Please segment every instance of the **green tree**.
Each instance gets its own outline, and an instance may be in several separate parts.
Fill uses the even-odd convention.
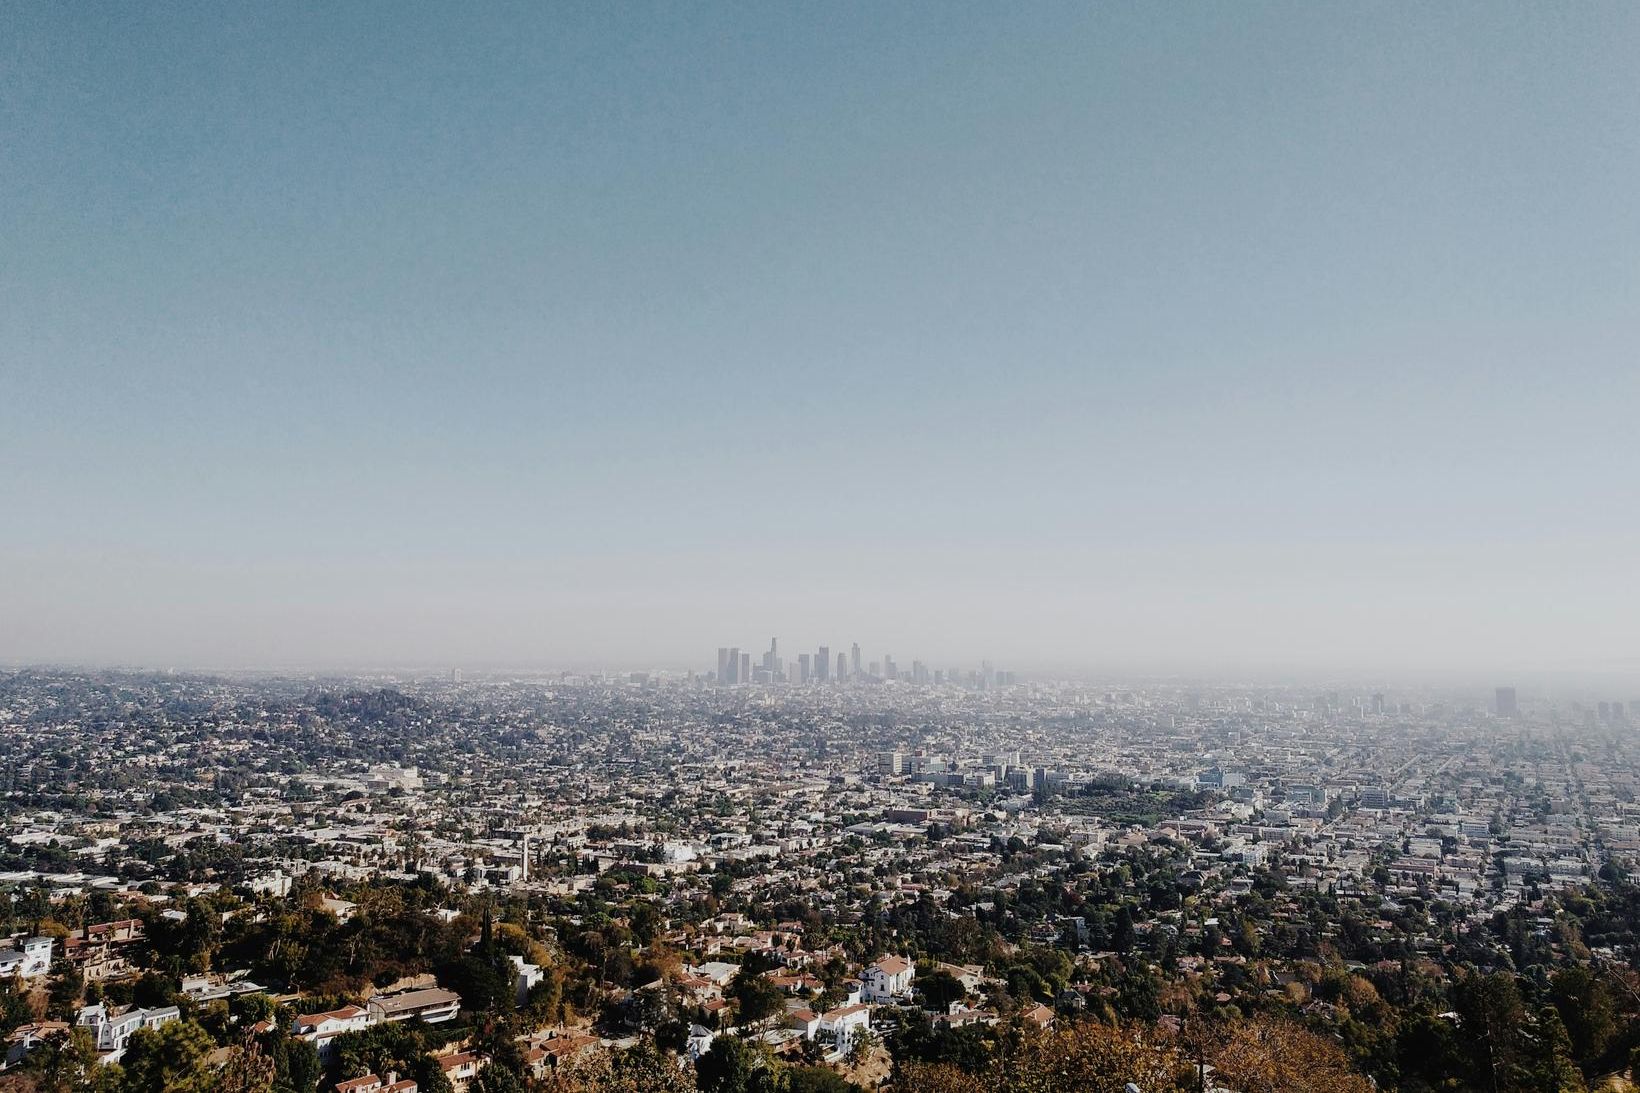
[[[118,1065],[108,1066],[102,1064],[89,1031],[83,1028],[74,1028],[64,1035],[51,1036],[36,1045],[25,1058],[23,1070],[32,1079],[36,1093],[120,1093],[124,1074]]]
[[[784,993],[765,976],[758,974],[749,974],[744,968],[730,983],[728,993],[736,1004],[739,1020],[743,1023],[754,1023],[762,1021],[781,1011],[784,1001]]]
[[[206,1062],[215,1045],[202,1027],[190,1021],[174,1021],[153,1029],[141,1029],[131,1035],[123,1062],[125,1072],[124,1093],[210,1093],[217,1088],[216,1076]]]
[[[1617,1033],[1614,1002],[1610,986],[1587,967],[1568,967],[1556,973],[1551,980],[1551,998],[1568,1034],[1573,1055],[1584,1064],[1593,1064],[1604,1056]]]
[[[1545,1006],[1539,1011],[1534,1048],[1534,1058],[1528,1087],[1532,1093],[1584,1093],[1586,1087],[1582,1075],[1573,1059],[1570,1038],[1557,1010],[1552,1006]]]
[[[947,1012],[951,1003],[960,1001],[966,997],[966,989],[956,977],[943,970],[936,970],[928,974],[916,978],[916,986],[923,996],[926,1008],[937,1013]]]
[[[858,1088],[831,1069],[821,1066],[802,1066],[789,1068],[783,1076],[784,1086],[782,1093],[856,1093]]]
[[[76,967],[66,962],[60,962],[49,978],[47,1012],[50,1017],[67,1022],[74,1022],[85,985],[83,974]]]
[[[711,1047],[696,1063],[697,1079],[701,1093],[755,1093],[771,1084],[773,1075],[771,1062],[764,1051],[750,1042],[733,1036],[721,1035],[714,1039]]]

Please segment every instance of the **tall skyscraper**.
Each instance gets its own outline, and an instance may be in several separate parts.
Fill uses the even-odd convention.
[[[840,681],[847,679],[849,674],[846,655],[840,652],[838,653],[836,663],[836,678]]]
[[[816,679],[823,683],[829,680],[831,666],[830,661],[829,647],[821,645],[818,649],[815,665]]]
[[[747,683],[751,682],[751,654],[748,652],[740,654],[739,663],[739,671],[737,677],[737,681],[743,683]]]
[[[1515,718],[1518,714],[1518,708],[1516,690],[1512,687],[1498,687],[1495,691],[1495,707],[1497,715],[1501,718]]]
[[[727,675],[725,682],[732,684],[740,682],[739,669],[741,657],[739,647],[731,647],[728,654]]]
[[[860,647],[858,643],[853,643],[851,649],[851,660],[852,676],[857,678],[862,675],[862,656]]]
[[[796,682],[802,684],[806,684],[810,681],[811,675],[811,655],[807,653],[803,653],[798,655],[798,678]]]
[[[717,651],[717,666],[716,679],[719,684],[726,684],[729,680],[729,647],[719,647]]]

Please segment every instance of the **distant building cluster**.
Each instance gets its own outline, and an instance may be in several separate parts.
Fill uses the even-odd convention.
[[[802,686],[811,684],[904,682],[921,686],[956,686],[979,691],[1017,685],[1015,672],[996,669],[986,660],[979,669],[959,670],[931,669],[922,660],[913,660],[909,668],[903,671],[891,655],[885,654],[881,660],[864,661],[859,643],[852,644],[848,653],[839,651],[833,659],[830,646],[820,645],[814,652],[800,652],[792,663],[780,655],[778,638],[773,638],[754,664],[752,653],[737,646],[717,647],[716,670],[707,676],[711,681],[727,686],[750,684],[784,684]]]

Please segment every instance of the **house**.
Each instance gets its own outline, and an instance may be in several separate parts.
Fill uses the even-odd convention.
[[[714,1031],[698,1024],[691,1024],[686,1041],[686,1054],[691,1061],[696,1061],[709,1050],[716,1036]]]
[[[1020,1015],[1023,1021],[1044,1029],[1052,1028],[1055,1023],[1056,1015],[1055,1010],[1045,1005],[1039,1003],[1023,1011]]]
[[[464,1052],[438,1058],[440,1068],[456,1093],[465,1093],[480,1069],[488,1063],[488,1057],[474,1052]]]
[[[377,1022],[369,1011],[355,1006],[345,1006],[337,1010],[297,1016],[293,1022],[291,1034],[313,1043],[322,1060],[328,1063],[332,1040],[345,1033],[362,1030]]]
[[[139,919],[125,919],[104,923],[87,925],[83,932],[86,942],[109,944],[121,944],[142,939],[144,935],[143,922]]]
[[[527,1004],[529,991],[543,980],[545,974],[541,966],[528,963],[519,955],[509,955],[509,959],[514,966],[515,1004],[521,1008]]]
[[[374,1072],[357,1078],[340,1081],[335,1084],[335,1093],[380,1093],[385,1084]]]
[[[698,966],[685,968],[686,974],[706,979],[720,987],[726,985],[740,971],[740,965],[722,961],[710,961]]]
[[[818,1033],[820,1026],[820,1015],[807,1008],[796,1008],[788,1011],[786,1015],[786,1027],[796,1030],[802,1034],[805,1039],[813,1040]]]
[[[565,1033],[550,1038],[525,1052],[525,1060],[532,1076],[543,1080],[549,1073],[566,1063],[590,1054],[598,1049],[602,1042],[597,1036],[572,1033]]]
[[[373,1073],[357,1078],[338,1082],[335,1087],[336,1093],[418,1093],[418,1083],[411,1079],[398,1079],[396,1072],[389,1072],[385,1081]]]
[[[103,1003],[84,1006],[78,1013],[76,1024],[89,1030],[104,1062],[113,1063],[121,1060],[130,1038],[140,1028],[156,1028],[181,1018],[180,1008],[172,1006],[147,1009],[133,1008],[122,1010],[111,1010]]]
[[[23,1025],[12,1031],[6,1038],[6,1050],[4,1055],[0,1057],[0,1070],[19,1064],[34,1046],[46,1040],[66,1035],[69,1029],[67,1023],[56,1021],[42,1021]]]
[[[435,988],[429,988],[390,995],[377,996],[367,1001],[367,1006],[375,1021],[402,1021],[418,1019],[430,1024],[446,1022],[455,1018],[461,1006],[460,996],[454,992]]]
[[[328,896],[322,896],[318,902],[321,909],[334,915],[339,924],[345,924],[352,918],[357,909],[356,904],[345,900]]]
[[[870,1032],[870,1006],[865,1004],[840,1007],[821,1014],[819,1020],[819,1032],[833,1041],[836,1053],[840,1055],[846,1054],[861,1031]]]
[[[19,977],[25,979],[38,978],[48,974],[52,965],[53,955],[53,938],[36,936],[24,939],[17,948],[0,949],[0,978]]]
[[[914,976],[913,964],[900,957],[889,955],[866,968],[862,976],[865,1000],[871,1002],[892,1002],[909,997]]]

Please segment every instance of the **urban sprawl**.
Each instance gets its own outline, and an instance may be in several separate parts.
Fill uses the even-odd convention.
[[[1514,691],[1055,681],[984,665],[951,671],[823,646],[787,661],[774,643],[756,653],[725,645],[702,671],[520,676],[456,672],[330,678],[25,669],[0,674],[0,1090],[197,1091],[760,1093],[1095,1091],[1564,1091],[1630,1088],[1631,1053],[1640,1047],[1640,891],[1630,877],[1640,850],[1640,701]]]

